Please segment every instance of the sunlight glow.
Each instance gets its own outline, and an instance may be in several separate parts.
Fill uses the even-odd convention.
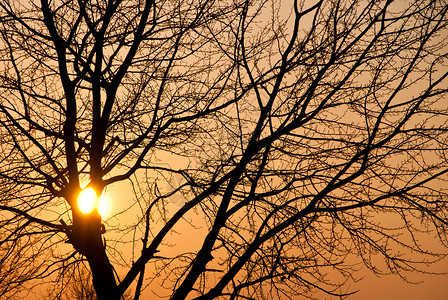
[[[85,214],[89,214],[90,213],[95,209],[97,200],[97,196],[95,191],[93,190],[95,189],[88,187],[90,188],[83,189],[78,196],[78,206],[81,212]]]
[[[108,216],[109,208],[109,202],[105,195],[101,195],[99,199],[98,210],[99,214],[104,218],[107,214]]]
[[[98,197],[94,189],[90,187],[86,187],[88,188],[83,189],[78,196],[77,203],[79,209],[82,213],[87,214],[91,213],[95,209],[97,209],[100,215],[104,218],[108,214],[110,207],[108,200],[104,194]]]

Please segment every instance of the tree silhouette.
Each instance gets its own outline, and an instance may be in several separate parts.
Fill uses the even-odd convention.
[[[362,265],[377,273],[401,273],[426,269],[420,264],[436,260],[444,255],[427,248],[422,240],[432,234],[445,247],[448,221],[447,181],[447,5],[446,1],[246,0],[219,1],[83,0],[0,0],[0,149],[0,231],[0,296],[7,299],[32,288],[34,283],[52,281],[62,285],[80,260],[88,261],[98,299],[117,299],[131,288],[136,300],[148,284],[164,290],[171,299],[223,297],[257,299],[302,296],[311,297],[317,293],[344,296],[353,292],[344,285]],[[85,183],[99,194],[121,182],[129,185],[129,193],[118,200],[122,208],[105,225],[97,210],[83,215],[77,205],[77,197]],[[132,262],[123,256],[120,246],[128,247]],[[191,250],[178,245],[191,237]]]
[[[47,290],[42,297],[39,297],[39,299],[44,300],[50,299],[65,300],[98,300],[94,287],[92,283],[92,277],[85,265],[81,263],[72,268],[73,273],[69,276],[64,276],[69,280],[65,282],[65,286],[61,289],[57,287],[53,287],[47,288]],[[128,300],[133,299],[128,291],[119,299],[124,300]]]

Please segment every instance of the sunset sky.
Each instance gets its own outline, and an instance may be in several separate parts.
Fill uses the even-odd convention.
[[[317,0],[122,1],[118,0],[0,0],[0,298],[16,292],[28,300],[46,300],[88,273],[93,275],[92,288],[101,300],[118,300],[124,292],[146,287],[141,300],[151,300],[163,295],[174,300],[244,297],[255,298],[310,295],[323,300],[337,300],[337,293],[360,290],[346,300],[448,300],[448,275],[419,274],[413,268],[429,273],[448,273],[448,257],[430,266],[423,264],[448,252],[448,0],[411,1]],[[393,274],[377,277],[372,271]],[[404,282],[397,274],[406,276],[411,283]]]

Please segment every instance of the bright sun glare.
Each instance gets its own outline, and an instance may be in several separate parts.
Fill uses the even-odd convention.
[[[107,199],[104,194],[98,197],[94,189],[89,187],[82,190],[78,196],[78,202],[77,200],[78,207],[82,213],[86,214],[90,213],[96,208],[101,216],[104,217],[107,215],[109,207]]]

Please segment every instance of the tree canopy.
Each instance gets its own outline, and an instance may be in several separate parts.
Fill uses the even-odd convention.
[[[445,256],[426,247],[423,239],[429,236],[446,248],[448,223],[447,147],[448,3],[443,0],[407,1],[377,0],[160,0],[0,0],[0,297],[13,298],[43,282],[55,282],[57,294],[76,278],[81,264],[89,267],[98,299],[118,299],[128,290],[138,299],[145,288],[172,299],[199,298],[257,299],[302,296],[311,298],[319,293],[345,297],[354,291],[346,284],[356,277],[356,269],[367,268],[378,274],[401,274],[405,279],[407,272],[425,271],[425,264]],[[97,209],[83,214],[77,203],[80,190],[91,187],[98,195],[116,192],[112,215],[103,218]]]

